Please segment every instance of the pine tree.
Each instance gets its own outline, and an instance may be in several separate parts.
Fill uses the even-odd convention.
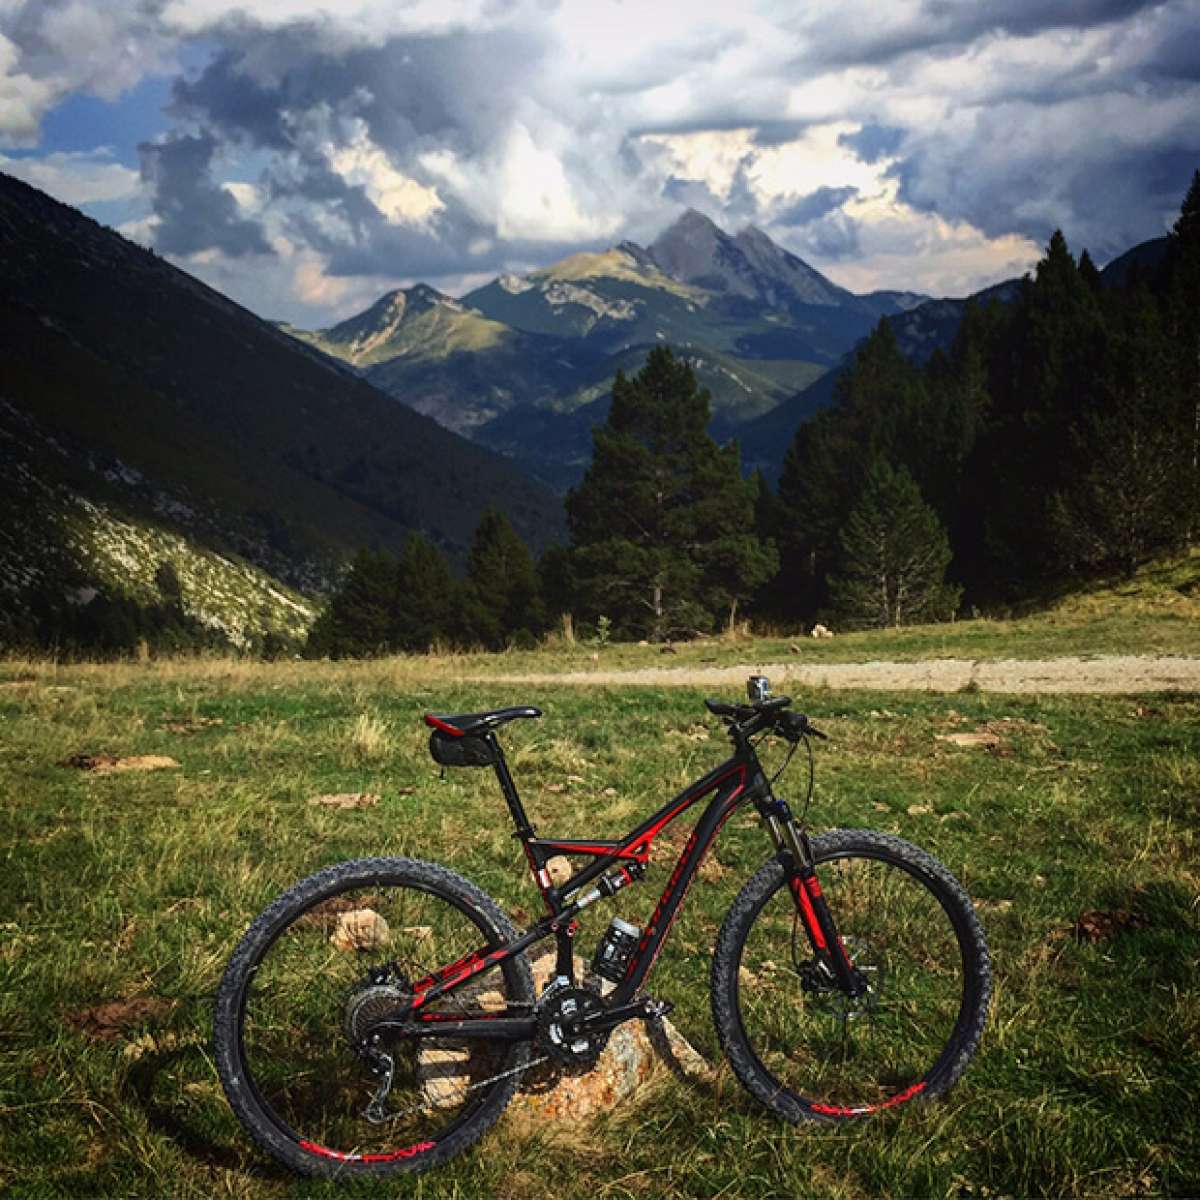
[[[1055,231],[1032,280],[1026,279],[991,356],[989,382],[991,404],[986,431],[979,439],[965,473],[971,481],[979,523],[976,533],[976,584],[985,595],[1012,597],[1026,591],[1032,583],[1062,573],[1050,498],[1066,482],[1076,430],[1094,406],[1106,340],[1102,300],[1085,282],[1060,231]]]
[[[311,657],[361,657],[384,653],[391,649],[396,598],[399,582],[399,565],[390,554],[363,549],[355,556],[348,574],[334,593],[310,630],[305,651]]]
[[[834,609],[847,624],[883,627],[949,618],[956,607],[960,590],[945,584],[945,572],[951,556],[946,534],[933,510],[923,502],[916,484],[905,469],[894,470],[878,459],[869,469],[859,501],[851,513],[840,538],[840,556],[837,574],[829,582]]]
[[[837,382],[833,405],[799,428],[784,461],[779,490],[780,527],[779,548],[781,563],[778,589],[793,602],[792,617],[810,614],[828,601],[827,578],[837,559],[839,533],[862,492],[867,464],[879,458],[906,466],[916,475],[934,468],[940,461],[937,447],[917,429],[928,419],[928,399],[920,372],[901,352],[891,325],[882,318]]]
[[[1159,308],[1144,283],[1115,300],[1109,319],[1104,361],[1097,375],[1097,392],[1091,407],[1074,428],[1074,452],[1064,486],[1054,494],[1052,512],[1057,541],[1068,566],[1078,569],[1112,567],[1128,575],[1156,552],[1177,546],[1186,535],[1189,470],[1187,441],[1179,436],[1176,400],[1171,388],[1170,346],[1163,329]]]
[[[727,620],[774,568],[774,553],[754,536],[754,498],[751,485],[741,478],[736,446],[720,449],[708,434],[709,394],[698,387],[692,369],[663,346],[654,348],[641,371],[631,379],[617,374],[608,421],[593,431],[594,458],[582,482],[567,497],[567,514],[574,547],[573,566],[584,616],[610,618],[618,635],[659,640],[711,627],[719,619]]]
[[[1168,330],[1174,349],[1174,389],[1178,400],[1180,434],[1188,449],[1188,473],[1187,502],[1190,511],[1189,536],[1194,538],[1200,528],[1200,519],[1196,514],[1200,506],[1200,169],[1194,174],[1177,220],[1170,234],[1168,267],[1170,282],[1166,304]]]
[[[546,623],[534,561],[527,547],[505,516],[496,510],[488,509],[476,529],[468,555],[466,613],[466,623],[474,639],[491,649],[502,649],[509,641],[530,642],[544,631]]]
[[[467,635],[463,614],[461,587],[454,577],[442,552],[422,535],[414,533],[407,538],[397,566],[396,586],[391,605],[388,635],[389,648],[424,654],[437,642],[443,641],[453,646],[465,644]]]

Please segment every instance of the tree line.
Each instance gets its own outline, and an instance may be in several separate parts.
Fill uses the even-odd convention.
[[[1200,503],[1200,175],[1196,172],[1161,262],[1128,271],[1124,279],[1107,287],[1085,249],[1077,262],[1060,231],[1053,235],[1042,260],[1008,304],[969,305],[951,348],[918,367],[900,352],[890,325],[882,320],[839,381],[833,405],[799,428],[784,464],[778,495],[770,497],[760,529],[778,543],[782,568],[761,599],[765,610],[782,616],[839,607],[869,624],[948,615],[960,601],[985,606],[1045,594],[1070,580],[1097,574],[1132,573],[1141,562],[1193,540]]]

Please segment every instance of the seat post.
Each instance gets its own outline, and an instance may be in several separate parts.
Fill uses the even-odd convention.
[[[493,767],[516,826],[517,835],[524,841],[535,836],[535,831],[529,821],[517,791],[515,784],[507,765],[503,750],[494,732],[490,732],[485,736],[497,755]]]

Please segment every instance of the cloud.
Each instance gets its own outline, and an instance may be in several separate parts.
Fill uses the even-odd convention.
[[[774,0],[722,7],[663,0],[634,12],[620,0],[255,0],[0,0],[0,137],[31,142],[43,115],[72,91],[113,97],[150,71],[174,72],[170,125],[144,149],[143,171],[154,209],[137,227],[162,250],[219,276],[243,301],[279,309],[289,287],[296,306],[341,305],[377,282],[426,278],[437,284],[540,263],[629,237],[646,243],[684,206],[697,207],[728,227],[757,223],[855,286],[971,289],[1023,267],[1055,226],[1102,258],[1159,232],[1177,208],[1200,154],[1200,19],[1195,0],[817,0],[800,5]]]
[[[153,231],[157,246],[168,254],[187,255],[206,250],[214,250],[233,257],[251,254],[270,254],[271,250],[257,221],[242,216],[235,194],[212,181],[211,168],[216,150],[216,141],[207,134],[192,135],[176,134],[161,141],[141,144],[142,177],[152,192],[154,214],[158,219]]]
[[[178,38],[162,25],[159,0],[4,0],[0,5],[0,144],[33,145],[43,116],[67,95],[80,92],[113,100],[148,74],[173,69]]]
[[[0,154],[0,170],[52,194],[61,201],[75,206],[129,199],[138,195],[142,189],[139,173],[113,161],[110,151],[102,148],[94,152],[59,152],[39,157],[11,157]]]
[[[839,209],[845,202],[858,194],[858,189],[852,186],[838,188],[822,187],[789,204],[775,215],[774,219],[778,224],[796,226],[807,225],[825,216],[835,209]]]

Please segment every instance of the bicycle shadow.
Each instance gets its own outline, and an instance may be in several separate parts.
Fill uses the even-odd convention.
[[[216,1109],[225,1100],[214,1080],[211,1103],[185,1105],[181,1103],[180,1086],[175,1076],[211,1074],[211,1062],[201,1041],[193,1041],[170,1048],[144,1053],[128,1070],[124,1087],[128,1099],[143,1111],[150,1128],[173,1143],[188,1157],[203,1165],[277,1183],[292,1178],[288,1172],[266,1160],[256,1159],[245,1147],[217,1140],[212,1127],[225,1119]],[[200,1095],[208,1096],[207,1083]]]

